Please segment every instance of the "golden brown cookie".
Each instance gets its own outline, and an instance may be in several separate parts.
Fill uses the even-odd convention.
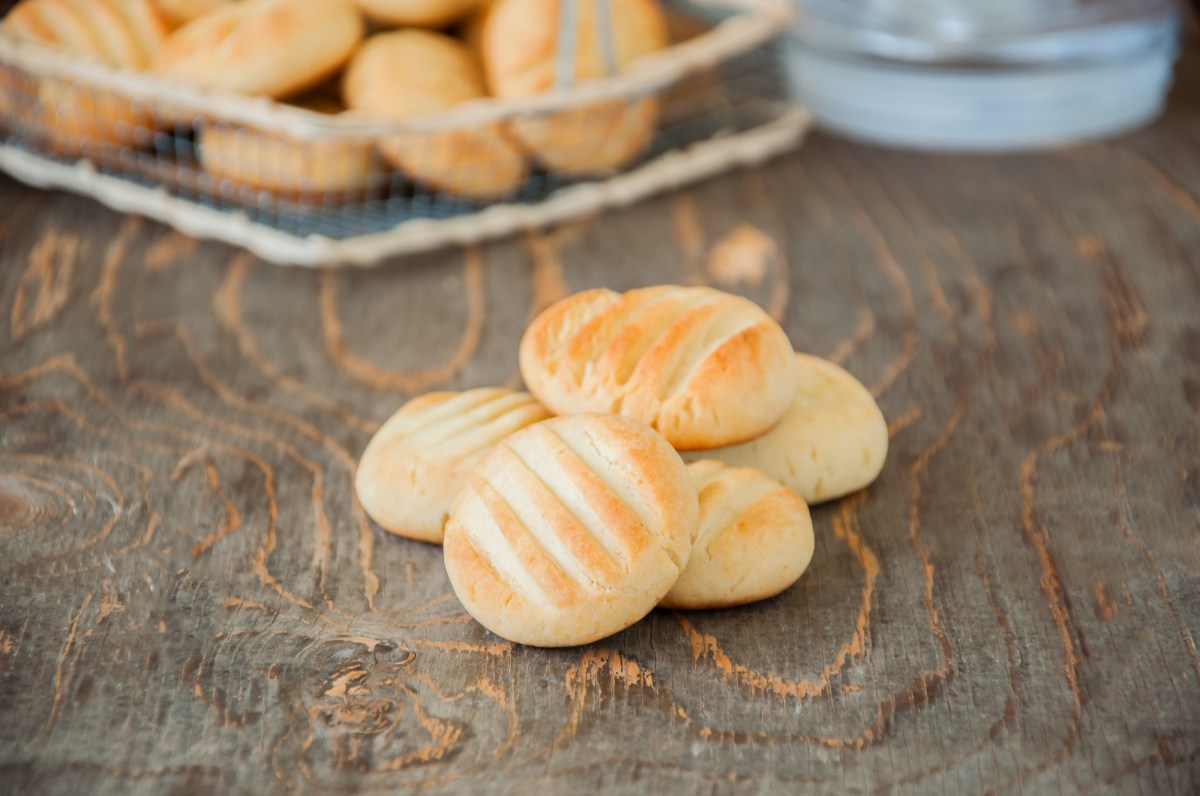
[[[466,484],[471,469],[487,451],[511,433],[551,416],[529,394],[498,388],[483,388],[459,392],[440,392],[423,395],[407,403],[382,426],[366,447],[356,473],[356,493],[368,515],[386,530],[405,537],[441,544],[443,528],[453,500]]]
[[[206,171],[215,177],[252,188],[299,200],[334,201],[358,198],[385,178],[385,169],[371,142],[364,140],[293,137],[274,131],[263,131],[236,125],[207,122],[200,125],[197,134],[199,160]],[[320,96],[301,98],[292,104],[314,112],[333,115],[343,111],[340,105]]]
[[[146,67],[169,33],[166,21],[151,0],[23,0],[3,19],[3,29],[13,37],[37,42],[60,49],[73,55],[91,58],[112,66],[141,69]]]
[[[638,155],[655,135],[659,103],[654,97],[608,100],[571,109],[526,115],[514,121],[513,130],[527,152],[548,169],[570,175],[583,175],[603,172],[623,166]],[[488,11],[478,34],[488,85],[495,96],[505,98],[527,97],[555,88],[561,0],[497,0]],[[669,44],[666,22],[657,0],[613,0],[610,4],[612,41],[617,71],[622,71],[638,58],[663,49]],[[574,83],[607,76],[599,18],[600,4],[595,0],[580,0],[572,77]]]
[[[513,120],[513,129],[518,139],[532,156],[548,170],[570,176],[587,176],[608,172],[629,164],[642,152],[653,137],[658,124],[659,102],[654,98],[644,98],[632,101],[620,98],[590,104],[573,110],[523,115]]]
[[[408,119],[441,114],[460,104],[486,96],[476,56],[465,44],[442,34],[412,29],[375,35],[360,48],[349,65],[343,79],[343,96],[349,108],[394,119]],[[464,128],[400,134],[383,139],[378,145],[386,158],[411,177],[438,190],[475,199],[497,199],[509,194],[525,179],[526,160],[511,141],[505,126],[495,123]]]
[[[684,454],[689,459],[716,459],[733,466],[758,468],[797,492],[810,504],[824,502],[864,488],[877,477],[885,461],[889,445],[887,424],[879,407],[870,393],[858,380],[837,365],[814,356],[797,353],[798,387],[790,406],[779,424],[761,437],[742,444]]]
[[[795,394],[797,374],[792,348],[787,335],[761,308],[744,298],[703,287],[658,286],[620,294],[602,288],[573,295],[547,308],[528,328],[520,344],[520,371],[529,390],[554,413],[611,412],[633,416],[653,426],[680,450],[692,450],[742,442],[765,433],[780,420]]]
[[[150,0],[23,0],[5,17],[1,27],[7,34],[111,66],[138,70],[146,67],[169,33],[167,22]],[[20,115],[16,125],[31,134],[45,136],[48,147],[72,154],[98,147],[135,144],[149,133],[153,117],[150,109],[113,90],[74,85],[59,78],[39,78],[33,95],[5,104],[5,112]]]
[[[294,2],[290,0],[250,0],[226,5],[174,31],[159,50],[151,66],[156,73],[206,88],[279,99],[296,95],[324,80],[345,64],[363,37],[364,27],[360,12],[351,0],[322,0],[318,2]]]
[[[519,643],[552,647],[583,644],[616,633],[643,618],[671,588],[688,559],[697,527],[698,509],[696,490],[681,460],[660,435],[638,421],[614,415],[583,415],[547,420],[517,432],[486,455],[455,502],[445,531],[444,554],[448,576],[461,602],[479,622],[498,635]]]
[[[807,504],[800,496],[755,468],[733,468],[713,460],[702,460],[687,466],[699,493],[700,512],[699,531],[687,567],[660,605],[667,608],[684,609],[724,608],[749,603],[776,595],[794,584],[810,563],[814,549],[813,527]]]

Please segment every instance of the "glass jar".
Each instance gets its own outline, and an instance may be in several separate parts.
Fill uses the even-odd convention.
[[[802,5],[789,42],[789,67],[794,90],[823,126],[849,136],[885,144],[924,149],[1001,150],[1041,147],[1116,134],[1145,124],[1160,113],[1169,86],[1181,28],[1180,10],[1172,0],[799,0]]]

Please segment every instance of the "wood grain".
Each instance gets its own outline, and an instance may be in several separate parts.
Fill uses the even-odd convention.
[[[1190,52],[1169,114],[1153,128],[1113,142],[996,158],[893,153],[816,136],[797,154],[602,217],[514,240],[398,261],[377,270],[318,274],[281,269],[60,193],[39,193],[0,179],[0,792],[46,793],[479,792],[553,791],[907,793],[1194,793],[1200,790],[1200,118],[1200,61]],[[520,648],[482,631],[452,597],[437,549],[388,536],[371,524],[352,495],[354,465],[373,429],[419,390],[517,383],[516,343],[530,316],[568,292],[601,285],[620,289],[665,282],[713,284],[754,298],[783,322],[797,348],[838,360],[873,389],[889,418],[893,449],[880,480],[867,491],[813,511],[818,543],[810,572],[781,597],[730,612],[658,613],[612,639],[577,650]]]

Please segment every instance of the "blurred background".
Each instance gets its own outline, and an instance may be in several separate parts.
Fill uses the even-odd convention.
[[[834,0],[810,0],[803,4],[791,46],[797,95],[811,107],[821,123],[833,131],[886,144],[931,149],[1003,150],[1056,145],[1078,140],[1118,134],[1148,122],[1159,113],[1169,87],[1180,36],[1181,8],[1171,0]]]

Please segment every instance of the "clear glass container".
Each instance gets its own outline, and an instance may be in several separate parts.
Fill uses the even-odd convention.
[[[1050,146],[1116,134],[1145,124],[1161,112],[1180,38],[1181,12],[1173,0],[802,0],[788,50],[793,89],[824,127],[850,136],[891,145],[931,149],[1003,150]]]

